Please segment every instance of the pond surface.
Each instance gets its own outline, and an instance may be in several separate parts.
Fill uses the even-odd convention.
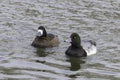
[[[120,80],[120,23],[120,0],[0,0],[0,80]],[[91,39],[97,42],[97,46],[98,50],[96,55],[93,55],[82,59],[72,58],[68,58],[64,55],[67,48],[70,44],[64,42],[64,40],[68,39],[71,33],[76,32],[81,36],[81,39]],[[41,25],[45,26],[48,32],[58,35],[61,42],[59,46],[45,49],[45,50],[32,47],[31,44],[36,35],[37,28]]]

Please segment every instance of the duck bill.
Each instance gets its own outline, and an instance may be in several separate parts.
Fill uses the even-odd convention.
[[[68,39],[63,42],[71,43],[72,42],[71,39]]]

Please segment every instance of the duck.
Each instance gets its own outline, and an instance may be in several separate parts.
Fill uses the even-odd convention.
[[[58,46],[60,42],[59,41],[58,36],[50,33],[47,33],[47,32],[44,26],[39,26],[37,32],[36,36],[31,45],[35,47],[45,48],[49,47],[53,47]]]
[[[71,44],[65,52],[66,55],[72,57],[86,57],[91,55],[96,54],[97,51],[96,42],[92,40],[85,40],[81,41],[81,39],[78,33],[73,33],[70,35],[70,39],[65,41],[66,42],[72,43]]]

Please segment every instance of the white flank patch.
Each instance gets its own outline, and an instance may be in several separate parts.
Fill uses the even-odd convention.
[[[90,41],[82,41],[82,44],[80,45],[82,45],[84,50],[87,52],[87,56],[89,56],[95,54],[96,54],[97,50],[97,47],[89,42]]]
[[[92,45],[91,47],[85,50],[87,52],[87,56],[89,56],[95,54],[96,54],[97,50],[96,46]]]

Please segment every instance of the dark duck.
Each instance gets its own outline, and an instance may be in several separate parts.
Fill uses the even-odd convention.
[[[96,54],[97,51],[96,44],[94,41],[90,40],[86,40],[81,42],[80,36],[76,33],[72,33],[70,37],[71,39],[69,41],[71,44],[67,50],[66,50],[65,54],[69,56],[76,57],[84,57],[94,54]],[[68,42],[68,41],[69,40],[65,41]]]
[[[48,34],[44,26],[40,26],[39,28],[38,26],[38,29],[36,37],[32,43],[31,45],[35,47],[45,48],[50,47],[58,46],[59,42],[58,36],[55,35],[50,33]]]

